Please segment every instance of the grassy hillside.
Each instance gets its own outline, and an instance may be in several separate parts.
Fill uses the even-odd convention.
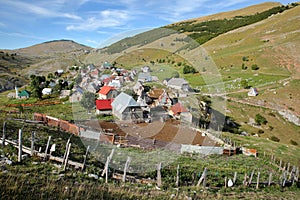
[[[263,20],[273,15],[284,12],[284,11],[289,9],[294,6],[277,6],[262,12],[256,12],[255,14],[245,15],[241,16],[237,15],[235,17],[228,19],[227,18],[200,22],[194,21],[188,21],[167,26],[165,27],[181,32],[185,33],[200,44],[203,44],[213,38],[217,37],[217,36],[232,30],[258,22]]]
[[[91,48],[68,40],[58,40],[56,41],[51,41],[25,48],[13,50],[0,50],[0,92],[3,91],[13,89],[15,85],[22,86],[26,84],[29,81],[27,80],[30,74],[47,74],[52,71],[53,72],[59,69],[65,69],[69,66],[76,64],[81,65],[81,57],[84,56],[87,51],[91,50]]]
[[[190,19],[182,21],[183,22],[189,22],[193,21],[195,23],[206,21],[222,19],[230,19],[235,17],[236,16],[246,16],[253,15],[253,13],[260,13],[275,7],[277,7],[283,5],[278,2],[266,2],[264,3],[258,4],[244,8],[236,10],[225,12],[223,12],[207,16],[200,17],[198,18]],[[178,23],[174,23],[174,25],[177,25],[181,23],[182,22],[176,22]]]

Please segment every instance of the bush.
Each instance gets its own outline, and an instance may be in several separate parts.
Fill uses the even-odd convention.
[[[275,136],[272,136],[270,139],[275,142],[279,142],[281,140]]]
[[[296,141],[292,140],[290,140],[290,143],[293,145],[297,146],[298,144]]]
[[[259,114],[256,114],[255,119],[256,124],[258,125],[267,124],[267,122],[266,118]]]
[[[185,65],[183,69],[183,74],[194,73],[196,73],[196,69],[194,67],[187,65]]]
[[[246,70],[248,68],[243,62],[241,69],[242,67],[242,70]]]
[[[248,81],[244,79],[244,80],[241,81],[241,85],[244,89],[248,89],[249,88]]]
[[[253,64],[251,67],[252,70],[258,70],[260,68],[256,65],[258,64]]]
[[[261,128],[259,131],[258,129],[258,134],[263,134],[264,132]]]

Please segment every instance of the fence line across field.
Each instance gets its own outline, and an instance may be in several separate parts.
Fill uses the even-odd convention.
[[[31,132],[31,147],[27,147],[22,144],[22,135],[23,137],[22,129],[19,129],[18,139],[17,143],[13,141],[7,139],[6,130],[7,123],[5,121],[3,124],[3,134],[0,142],[3,145],[12,145],[18,149],[18,162],[21,163],[23,158],[23,152],[32,156],[37,156],[42,158],[46,160],[51,160],[62,163],[60,164],[65,172],[67,165],[70,165],[83,170],[85,166],[89,149],[89,145],[87,148],[83,163],[81,163],[69,160],[70,151],[71,147],[70,138],[68,139],[65,152],[63,158],[54,156],[51,155],[52,146],[49,153],[48,153],[50,145],[51,137],[50,135],[47,141],[46,148],[44,153],[35,150],[34,147],[35,132]],[[268,180],[264,181],[261,180],[261,173],[258,169],[256,173],[253,169],[249,178],[245,172],[244,180],[241,185],[244,186],[249,187],[254,184],[256,189],[258,189],[260,185],[270,186],[273,185],[279,185],[283,187],[290,186],[299,181],[299,167],[293,166],[288,162],[284,164],[284,163],[281,159],[278,166],[278,161],[273,154],[267,155],[264,151],[263,158],[270,158],[270,163],[279,168],[279,172],[282,171],[282,174],[279,181],[273,181],[276,175],[271,172],[269,173]],[[106,175],[105,176],[107,184],[108,181],[109,171],[109,162],[113,159],[114,153],[114,148],[111,152],[107,159],[107,160],[103,170],[102,176]],[[159,188],[163,185],[163,171],[161,171],[163,163],[161,162],[157,164],[157,178],[156,183]],[[202,182],[204,188],[207,186],[209,170],[209,167],[204,169],[204,170],[197,184],[199,188]],[[224,187],[232,187],[237,185],[237,179],[238,175],[235,171],[232,179],[226,176],[225,181]],[[123,169],[124,169],[124,174],[120,178],[124,183],[127,179],[127,175],[126,173],[129,167],[132,158],[128,157]],[[174,177],[176,187],[180,187],[180,167],[178,164],[177,169],[176,177]],[[121,176],[113,175],[116,179]],[[256,182],[253,181],[256,175]]]

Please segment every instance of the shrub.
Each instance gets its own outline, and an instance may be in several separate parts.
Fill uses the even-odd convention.
[[[298,144],[296,141],[292,140],[290,140],[290,143],[293,145],[297,146]]]
[[[246,70],[248,68],[243,62],[241,69],[242,67],[242,70]]]
[[[264,132],[261,128],[259,131],[258,129],[258,134],[263,134]]]
[[[272,136],[270,139],[275,142],[279,142],[281,140],[275,136]]]
[[[183,69],[183,74],[194,73],[196,73],[196,69],[194,67],[187,65],[185,65]]]
[[[249,60],[247,56],[243,56],[242,59],[244,62],[250,61]]]
[[[266,118],[259,114],[256,114],[255,119],[256,124],[260,125],[265,124],[267,124],[267,122]]]
[[[256,65],[258,64],[253,64],[251,67],[252,70],[258,70],[260,68]]]
[[[241,85],[244,89],[248,89],[249,88],[248,81],[244,79],[244,80],[241,81]]]

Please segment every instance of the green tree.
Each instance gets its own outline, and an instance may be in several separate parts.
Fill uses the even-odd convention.
[[[33,97],[41,99],[42,97],[42,92],[43,88],[44,88],[42,83],[45,83],[46,79],[45,76],[41,76],[31,75],[30,77],[31,81],[30,86],[32,91],[32,95]]]
[[[80,102],[81,106],[88,110],[89,112],[93,107],[94,109],[95,103],[95,94],[87,91],[85,93],[84,91],[82,98]]]

